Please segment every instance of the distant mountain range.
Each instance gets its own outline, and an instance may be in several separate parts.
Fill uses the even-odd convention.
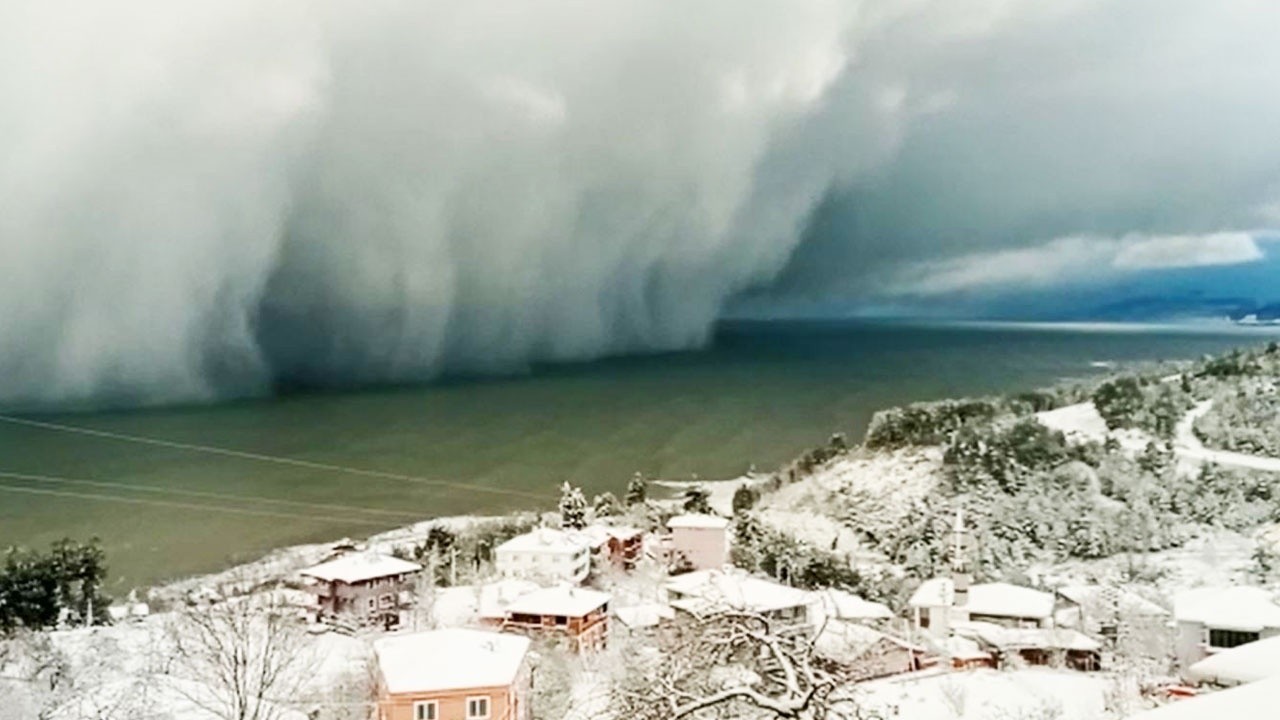
[[[1140,320],[1186,318],[1226,318],[1238,322],[1280,322],[1280,302],[1259,302],[1253,298],[1189,296],[1163,296],[1145,295],[1126,298],[1101,304],[1086,313],[1091,319],[1106,320]]]

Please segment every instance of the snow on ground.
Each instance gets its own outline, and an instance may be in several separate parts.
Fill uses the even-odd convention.
[[[233,588],[242,593],[264,584],[297,578],[298,570],[318,564],[330,555],[335,544],[341,540],[332,542],[292,546],[273,551],[259,560],[236,566],[220,572],[173,581],[163,586],[152,588],[148,595],[149,600],[163,604],[176,605],[191,594],[210,593],[213,588]],[[430,519],[375,535],[359,543],[364,549],[389,554],[397,547],[414,544],[425,540],[432,527],[442,526],[456,533],[478,525],[508,521],[517,516],[455,516]]]
[[[1044,426],[1064,433],[1069,439],[1079,442],[1103,442],[1109,436],[1115,438],[1123,449],[1131,453],[1138,453],[1144,450],[1154,437],[1141,431],[1130,429],[1110,431],[1091,401],[1039,413],[1035,417]],[[1186,414],[1177,426],[1173,448],[1180,460],[1196,465],[1208,462],[1218,465],[1280,473],[1280,459],[1206,448],[1194,433],[1194,422],[1212,408],[1212,401],[1205,401],[1198,404]]]
[[[715,512],[726,517],[733,516],[732,499],[738,488],[744,485],[760,485],[766,478],[757,475],[749,474],[734,479],[710,481],[676,481],[662,480],[654,481],[654,485],[668,489],[678,496],[681,491],[691,487],[699,487],[705,489],[708,493],[708,503]]]
[[[886,720],[1101,720],[1105,715],[1105,698],[1111,686],[1110,678],[1104,674],[1088,674],[1071,671],[1037,668],[1012,671],[981,670],[962,672],[906,676],[865,683],[859,687],[860,699],[865,708],[879,713]]]
[[[1194,423],[1212,409],[1213,401],[1205,401],[1200,403],[1187,414],[1178,425],[1176,430],[1175,451],[1183,458],[1200,462],[1209,462],[1219,465],[1273,472],[1280,472],[1280,459],[1228,451],[1214,450],[1206,448],[1194,432]]]
[[[878,523],[894,523],[912,511],[913,504],[930,493],[943,474],[941,448],[925,448],[883,452],[860,452],[841,457],[799,481],[786,485],[762,499],[757,511],[761,520],[781,531],[821,547],[843,552],[862,553],[856,534],[840,517],[819,514],[824,510],[837,512],[855,508],[858,515],[874,515]]]
[[[1090,581],[1121,582],[1132,566],[1143,574],[1155,575],[1151,583],[1161,596],[1170,598],[1178,592],[1195,587],[1252,584],[1249,573],[1257,540],[1243,534],[1222,530],[1192,539],[1181,547],[1150,553],[1117,556],[1096,560],[1073,560],[1057,564],[1048,569],[1032,568],[1032,574],[1043,574],[1054,583]]]
[[[1077,442],[1104,442],[1109,435],[1117,440],[1121,448],[1129,452],[1136,453],[1143,451],[1152,440],[1152,436],[1140,430],[1130,429],[1111,431],[1093,403],[1085,402],[1035,414],[1038,422],[1048,428],[1062,432],[1070,440]]]

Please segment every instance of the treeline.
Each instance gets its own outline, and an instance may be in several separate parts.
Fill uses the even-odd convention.
[[[77,625],[104,623],[108,620],[107,609],[109,600],[101,593],[107,570],[104,553],[97,538],[85,544],[68,539],[57,541],[45,552],[17,547],[6,549],[0,572],[0,634],[9,634],[19,629],[46,629],[62,624]]]
[[[441,523],[433,524],[422,541],[408,545],[398,546],[393,549],[393,555],[422,564],[437,586],[443,587],[470,582],[482,574],[482,568],[493,561],[495,547],[516,536],[532,530],[539,523],[533,514],[524,514],[481,520],[456,528]]]
[[[1201,374],[1207,381],[1216,381],[1208,394],[1214,405],[1207,414],[1197,420],[1194,429],[1197,436],[1210,447],[1280,458],[1280,346],[1272,342],[1264,351],[1249,353],[1237,352],[1206,362]]]
[[[765,574],[789,585],[807,590],[841,589],[872,600],[890,600],[901,587],[881,577],[871,577],[860,573],[851,566],[848,557],[797,539],[762,523],[750,512],[745,510],[735,514],[733,527],[734,541],[731,547],[731,560],[735,566],[757,573]]]
[[[1051,410],[1087,400],[1089,387],[1082,384],[1065,384],[1057,387],[1020,393],[1008,396],[915,403],[878,412],[872,418],[865,441],[866,448],[877,450],[889,450],[912,446],[944,445],[957,433],[966,428],[986,425],[1003,418],[1014,418]]]
[[[1172,439],[1178,423],[1195,404],[1195,396],[1190,374],[1181,374],[1173,378],[1156,378],[1132,375],[1127,375],[1102,383],[1092,396],[1092,402],[1111,430],[1129,428],[1142,430],[1164,439]]]
[[[998,579],[1008,567],[1024,567],[1039,560],[1096,559],[1127,552],[1145,552],[1179,546],[1204,526],[1238,530],[1280,520],[1280,476],[1205,465],[1192,477],[1180,476],[1170,447],[1154,442],[1135,458],[1103,444],[1076,444],[1029,418],[1016,422],[964,428],[949,442],[944,455],[946,482],[941,492],[928,497],[900,524],[882,531],[875,546],[914,575],[927,576],[943,569],[949,557],[949,521],[962,505],[972,539],[968,559],[981,576]]]

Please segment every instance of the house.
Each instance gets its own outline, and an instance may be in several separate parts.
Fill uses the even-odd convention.
[[[1131,625],[1158,627],[1166,624],[1171,614],[1167,609],[1129,590],[1114,585],[1080,584],[1068,584],[1055,589],[1056,600],[1054,624],[1060,627],[1072,627],[1087,633],[1113,637],[1118,623],[1122,621]]]
[[[668,521],[670,558],[673,563],[685,561],[695,570],[704,570],[721,568],[729,564],[729,520],[718,516],[701,514],[686,514],[673,517]]]
[[[590,541],[580,533],[549,528],[539,528],[530,532],[517,536],[498,546],[495,551],[495,563],[497,571],[505,577],[525,578],[548,582],[568,582],[576,584],[586,579],[590,571],[591,547]]]
[[[645,604],[613,608],[613,619],[618,627],[629,635],[634,636],[643,636],[655,633],[657,629],[670,623],[675,619],[675,609],[664,603],[648,603]]]
[[[978,642],[966,637],[954,635],[943,639],[934,638],[930,644],[932,650],[942,659],[948,660],[952,669],[967,670],[982,668],[996,668],[997,663],[992,654],[982,649]],[[937,661],[930,657],[921,658],[921,666],[928,667],[936,665]],[[931,636],[924,636],[927,641]]]
[[[676,576],[670,579],[665,586],[671,607],[699,618],[721,611],[740,611],[758,614],[772,621],[779,632],[798,630],[812,632],[821,603],[817,594],[749,575],[738,569],[731,568],[723,570],[703,570]]]
[[[1271,677],[1280,677],[1280,635],[1248,643],[1216,653],[1190,666],[1184,673],[1187,680],[1194,683],[1230,686],[1248,683]]]
[[[1280,606],[1270,592],[1256,587],[1234,586],[1198,588],[1184,592],[1174,598],[1174,619],[1176,623],[1175,655],[1180,668],[1185,669],[1214,653],[1280,634]]]
[[[521,633],[562,639],[570,649],[576,652],[585,652],[603,648],[607,643],[610,594],[569,585],[538,589],[520,596],[506,604],[501,617],[488,620],[502,629]]]
[[[415,563],[375,552],[350,552],[301,571],[307,590],[315,597],[311,607],[317,622],[331,621],[341,618],[350,618],[364,624],[376,624],[388,629],[399,624],[401,611],[408,607],[413,584],[422,567]]]
[[[859,623],[836,619],[827,621],[815,639],[813,651],[819,662],[831,666],[843,676],[855,681],[867,680],[915,671],[921,667],[920,660],[925,654],[925,649],[893,636]]]
[[[1198,695],[1185,699],[1177,700],[1166,705],[1129,716],[1126,720],[1254,720],[1274,716],[1275,708],[1280,707],[1280,678],[1270,678],[1231,689]]]
[[[643,555],[643,539],[644,533],[640,528],[596,524],[576,532],[590,548],[595,556],[613,567],[624,570],[632,570]]]
[[[1014,657],[1032,665],[1060,665],[1083,671],[1093,671],[1101,668],[1101,644],[1095,640],[1074,629],[1046,627],[1008,627],[986,622],[971,622],[955,623],[953,629],[957,636],[973,639],[981,650],[990,654],[998,667]]]
[[[820,593],[824,611],[828,617],[865,623],[894,619],[894,614],[888,606],[881,603],[866,600],[854,594],[837,589],[828,589]]]
[[[508,606],[521,597],[541,589],[540,585],[532,581],[519,578],[504,578],[487,583],[479,587],[476,608],[476,615],[483,623],[498,624],[505,619]]]
[[[378,675],[378,702],[379,720],[527,720],[531,717],[529,703],[531,680],[529,653],[530,642],[527,638],[488,631],[461,629],[445,629],[384,637],[374,643]]]
[[[954,623],[976,621],[1019,627],[1052,627],[1056,599],[1049,593],[1006,583],[990,583],[976,584],[966,588],[963,580],[958,584],[953,578],[933,578],[922,583],[909,600],[913,623],[917,630],[926,630],[938,637],[946,637]]]

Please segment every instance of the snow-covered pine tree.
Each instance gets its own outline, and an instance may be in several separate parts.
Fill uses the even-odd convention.
[[[561,488],[561,497],[558,508],[563,528],[579,530],[586,527],[586,520],[587,502],[580,488],[573,486],[566,481]]]
[[[647,481],[641,473],[637,472],[633,476],[629,482],[625,497],[625,504],[629,507],[644,503],[647,498]]]

